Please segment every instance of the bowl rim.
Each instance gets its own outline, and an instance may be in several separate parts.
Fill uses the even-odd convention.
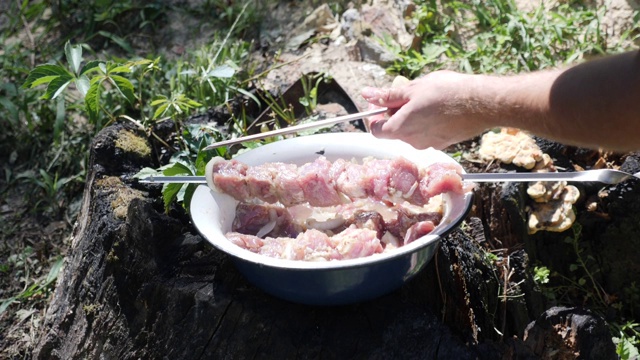
[[[376,263],[391,261],[411,255],[427,247],[437,245],[440,239],[458,226],[464,220],[471,207],[473,191],[469,190],[462,194],[444,193],[443,198],[444,208],[443,221],[439,224],[428,234],[408,244],[388,252],[352,259],[329,261],[311,261],[280,259],[255,253],[234,244],[223,235],[219,239],[208,236],[199,225],[204,221],[201,212],[192,210],[202,210],[202,206],[209,206],[218,207],[218,203],[235,200],[228,195],[213,191],[207,185],[200,185],[195,189],[190,206],[190,214],[193,222],[199,233],[216,248],[230,255],[235,258],[261,266],[266,266],[274,268],[296,270],[335,270],[367,266]],[[367,133],[324,133],[291,138],[268,144],[241,154],[235,157],[239,162],[248,158],[253,151],[259,150],[266,153],[284,144],[295,146],[299,141],[311,142],[316,141],[323,144],[334,142],[343,143],[348,140],[373,142],[380,146],[386,146],[407,151],[419,152],[425,155],[433,152],[443,159],[448,158],[450,162],[458,164],[451,157],[440,151],[431,148],[420,150],[413,148],[408,144],[398,140],[378,139]],[[212,203],[197,203],[204,196],[208,196],[213,199]],[[461,207],[453,217],[449,217],[453,211],[452,203]]]

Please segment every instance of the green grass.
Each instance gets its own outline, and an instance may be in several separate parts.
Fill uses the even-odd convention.
[[[617,53],[628,49],[628,42],[638,37],[638,23],[636,18],[628,31],[621,35],[620,41],[612,42],[605,33],[601,20],[607,10],[604,6],[597,9],[583,5],[581,1],[563,2],[552,8],[539,7],[528,13],[517,11],[513,1],[495,0],[450,1],[443,4],[430,0],[421,0],[413,16],[415,31],[421,38],[418,48],[406,51],[390,46],[391,50],[399,57],[391,71],[413,78],[424,72],[445,68],[464,72],[505,74],[537,70],[574,63],[589,57],[609,53]],[[384,39],[380,39],[383,43],[390,44]]]

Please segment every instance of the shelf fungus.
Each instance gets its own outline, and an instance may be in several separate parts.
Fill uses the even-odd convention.
[[[576,216],[573,209],[573,205],[578,199],[580,194],[577,188],[564,182],[530,182],[526,192],[533,201],[528,207],[529,218],[528,223],[528,230],[530,234],[542,231],[562,232],[570,228],[575,220]],[[480,157],[485,161],[493,161],[497,160],[503,163],[513,164],[535,172],[555,172],[556,170],[549,155],[542,152],[535,142],[535,140],[525,132],[510,128],[503,128],[498,132],[490,132],[483,135],[479,152]]]
[[[525,132],[511,128],[503,128],[498,132],[489,132],[483,135],[481,141],[481,146],[479,150],[479,154],[482,160],[489,161],[498,160],[503,163],[512,164],[528,169],[533,169],[537,163],[543,160],[543,153],[537,145],[534,139]]]
[[[579,190],[574,186],[568,185],[566,186],[558,187],[554,197],[545,202],[539,202],[535,199],[534,203],[530,205],[530,212],[528,224],[528,230],[531,235],[539,231],[543,231],[562,232],[569,229],[572,225],[576,217],[573,209],[573,205],[578,199],[580,195]],[[548,184],[560,184],[560,182]]]

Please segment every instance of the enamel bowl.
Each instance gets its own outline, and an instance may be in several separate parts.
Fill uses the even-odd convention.
[[[321,262],[285,260],[264,256],[239,247],[227,240],[224,234],[230,230],[235,214],[236,201],[229,196],[211,190],[202,184],[195,191],[190,207],[192,220],[202,236],[218,249],[230,255],[239,271],[252,283],[266,292],[280,298],[294,302],[316,305],[337,305],[366,301],[394,291],[425,267],[437,250],[440,238],[458,226],[471,208],[472,191],[463,194],[445,194],[443,198],[445,209],[441,223],[429,234],[393,251],[357,259]],[[234,158],[249,165],[256,165],[267,162],[290,162],[300,165],[311,161],[323,154],[330,162],[339,158],[360,159],[370,156],[381,158],[403,156],[409,160],[424,166],[437,162],[456,162],[443,152],[432,149],[417,150],[406,143],[396,140],[377,139],[368,133],[328,133],[293,138],[275,142],[241,154]]]

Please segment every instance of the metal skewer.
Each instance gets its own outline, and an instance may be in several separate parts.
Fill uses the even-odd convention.
[[[252,141],[274,136],[289,134],[314,128],[320,128],[329,126],[344,122],[356,120],[383,113],[387,111],[387,108],[380,108],[366,111],[337,117],[298,125],[291,126],[276,130],[246,136],[222,141],[214,143],[205,147],[204,150],[210,150],[220,147],[227,146],[248,141]]]
[[[532,173],[523,172],[517,173],[466,173],[461,175],[463,180],[474,182],[519,182],[542,181],[562,181],[585,182],[601,182],[607,184],[615,184],[626,180],[632,177],[636,177],[640,178],[640,173],[631,174],[617,170],[609,169],[602,169],[598,170],[590,170],[575,172],[568,172],[546,173],[542,172]],[[206,183],[206,178],[203,176],[149,176],[138,181],[145,183]]]

